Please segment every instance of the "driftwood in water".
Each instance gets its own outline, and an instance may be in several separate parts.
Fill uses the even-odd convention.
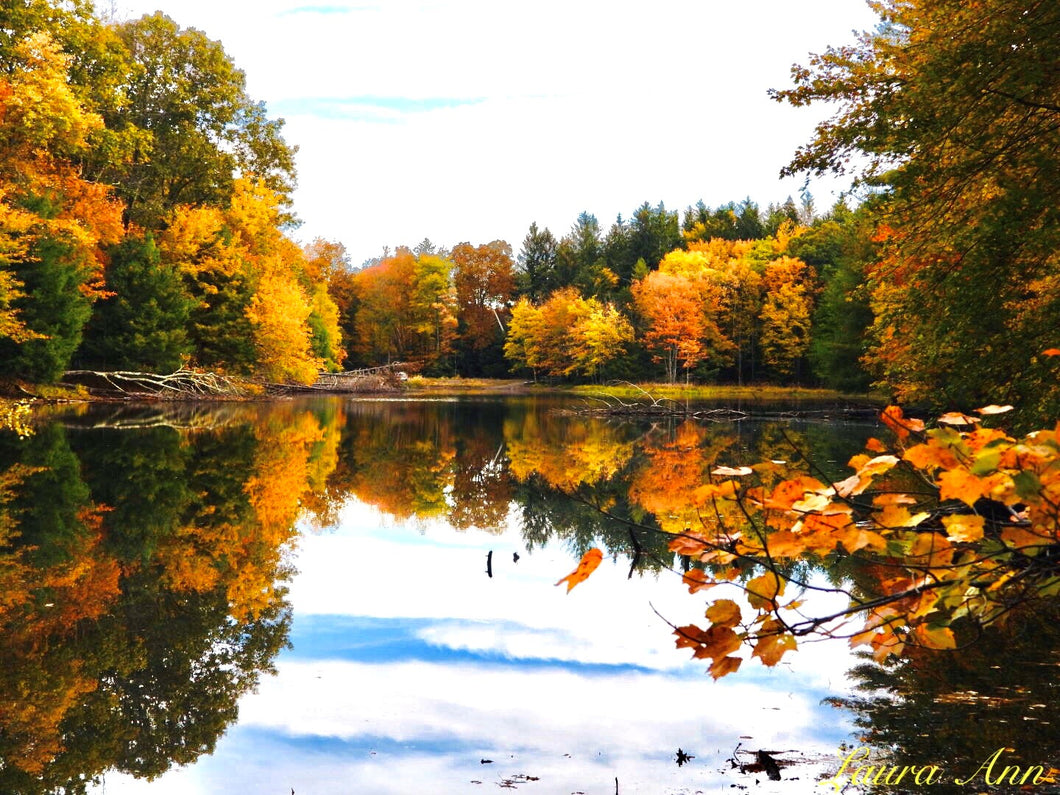
[[[724,421],[731,421],[749,418],[749,414],[742,410],[727,408],[696,408],[668,398],[657,398],[639,387],[635,387],[643,393],[643,399],[627,401],[615,395],[604,393],[587,397],[581,408],[561,410],[565,413],[589,416],[605,416],[686,417]]]
[[[374,393],[399,391],[404,388],[404,383],[409,372],[415,372],[419,367],[410,363],[397,362],[388,365],[336,373],[321,373],[313,384],[305,385],[269,385],[269,391],[277,393],[313,392],[338,393]]]
[[[62,381],[67,384],[84,386],[93,394],[131,398],[168,399],[237,398],[251,396],[256,392],[251,382],[215,373],[182,369],[170,374],[158,374],[130,371],[104,371],[82,370],[66,371]]]

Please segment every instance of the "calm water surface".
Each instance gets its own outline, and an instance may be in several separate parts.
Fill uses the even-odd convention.
[[[936,654],[885,669],[854,657],[843,642],[806,644],[773,670],[749,660],[737,674],[715,682],[673,642],[671,625],[702,621],[703,600],[684,589],[665,534],[694,523],[690,495],[716,465],[809,458],[836,478],[876,428],[871,424],[771,420],[717,423],[566,416],[547,400],[352,401],[336,399],[258,405],[96,408],[56,414],[27,439],[0,435],[5,507],[0,515],[0,616],[4,623],[0,701],[0,792],[29,793],[83,789],[111,793],[474,793],[501,788],[543,793],[614,793],[662,793],[729,792],[734,785],[762,792],[812,792],[820,774],[837,769],[840,744],[864,737],[914,764],[941,764],[967,775],[999,746],[1015,746],[1029,761],[1056,761],[1057,616],[1021,618],[960,656]],[[555,584],[591,545],[606,551],[601,569],[570,593]],[[752,762],[757,749],[789,762],[779,783],[732,766]],[[694,758],[678,766],[678,749]]]

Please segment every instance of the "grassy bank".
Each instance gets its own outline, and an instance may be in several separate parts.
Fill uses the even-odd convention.
[[[828,401],[863,402],[882,406],[887,403],[883,397],[863,394],[850,394],[828,389],[766,385],[753,386],[649,383],[635,385],[627,383],[596,385],[552,385],[521,380],[474,378],[428,378],[414,375],[407,383],[407,394],[517,394],[550,393],[590,396],[605,394],[626,400],[665,398],[677,401],[758,401],[767,402],[790,401]]]
[[[649,383],[633,385],[624,383],[611,385],[581,385],[570,387],[565,390],[580,395],[592,395],[607,394],[624,400],[629,399],[663,398],[679,401],[729,401],[733,400],[770,402],[785,401],[852,401],[886,405],[883,397],[864,394],[851,394],[829,389],[792,386],[760,385],[722,385]]]

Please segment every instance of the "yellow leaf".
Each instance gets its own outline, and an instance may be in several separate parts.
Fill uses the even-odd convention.
[[[578,584],[586,580],[599,565],[602,560],[603,554],[601,550],[597,548],[592,548],[584,554],[575,571],[560,580],[556,583],[557,586],[567,581],[567,589],[568,593]]]
[[[934,649],[952,649],[956,647],[955,637],[953,631],[948,627],[931,628],[924,624],[920,624],[915,629],[914,634],[919,644],[927,648]]]
[[[740,607],[734,601],[727,599],[719,599],[710,606],[706,611],[706,617],[711,620],[712,624],[719,627],[733,627],[740,623],[742,616]]]
[[[916,565],[928,567],[948,566],[951,562],[955,550],[946,538],[940,534],[931,532],[921,532],[915,539],[909,556]]]
[[[797,646],[795,638],[789,633],[779,633],[760,638],[751,655],[760,658],[763,664],[767,666],[774,666],[779,662],[784,653],[796,650]]]
[[[783,582],[778,575],[771,571],[767,571],[766,573],[747,582],[745,588],[749,603],[757,609],[776,609],[775,601],[776,597],[783,594]]]
[[[983,538],[984,517],[976,515],[958,514],[944,517],[942,523],[946,530],[948,539],[957,542],[974,542]]]
[[[1001,533],[1001,539],[1010,549],[1024,550],[1029,554],[1034,554],[1037,548],[1046,546],[1049,542],[1044,536],[1034,532],[1031,528],[1014,525],[1005,526]]]

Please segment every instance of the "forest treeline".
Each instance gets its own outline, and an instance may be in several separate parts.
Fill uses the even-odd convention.
[[[791,199],[762,209],[750,199],[712,209],[701,202],[681,213],[645,203],[627,220],[619,217],[605,233],[596,217],[584,211],[561,239],[532,223],[516,255],[504,240],[440,250],[427,239],[414,249],[401,248],[355,270],[337,271],[330,281],[351,363],[362,367],[389,361],[414,361],[430,374],[489,375],[523,374],[551,378],[657,380],[693,377],[731,381],[817,382],[848,389],[865,389],[870,381],[859,360],[862,338],[870,316],[856,271],[872,247],[861,213],[840,202],[825,215],[815,216],[809,196],[798,205]]]
[[[902,401],[965,409],[989,402],[1011,402],[1042,418],[1056,414],[1058,288],[1056,176],[1060,89],[1056,71],[1038,67],[1056,61],[1060,26],[1054,4],[1032,1],[878,3],[879,28],[792,69],[793,87],[774,91],[775,99],[795,106],[828,101],[839,109],[785,169],[790,174],[849,173],[858,196],[817,214],[808,196],[763,208],[749,199],[712,208],[702,203],[680,212],[647,202],[606,229],[587,211],[561,236],[532,223],[517,252],[506,242],[464,242],[443,250],[426,241],[353,267],[340,244],[321,240],[298,246],[291,208],[295,149],[282,139],[282,123],[246,94],[244,77],[218,43],[159,14],[124,22],[103,22],[86,1],[23,0],[0,8],[0,363],[7,377],[50,382],[71,366],[169,371],[182,364],[280,381],[309,381],[319,371],[407,360],[426,373],[580,379],[699,379],[815,383],[856,391],[874,384]]]
[[[749,199],[712,209],[701,203],[681,214],[646,203],[605,231],[593,215],[583,212],[565,236],[532,225],[517,255],[506,242],[401,248],[353,269],[341,244],[320,240],[301,247],[289,236],[297,223],[290,212],[295,150],[282,138],[282,125],[246,94],[244,77],[218,43],[159,14],[121,23],[103,23],[85,3],[28,2],[0,10],[3,43],[0,114],[7,143],[0,159],[0,291],[0,368],[6,376],[38,382],[55,381],[69,368],[168,372],[184,365],[278,381],[313,382],[318,371],[406,361],[430,374],[646,379],[681,375],[735,380],[822,381],[855,389],[866,385],[855,343],[835,331],[836,322],[858,314],[847,300],[855,278],[839,278],[853,267],[858,216],[841,204],[819,219],[805,200],[760,208]]]

